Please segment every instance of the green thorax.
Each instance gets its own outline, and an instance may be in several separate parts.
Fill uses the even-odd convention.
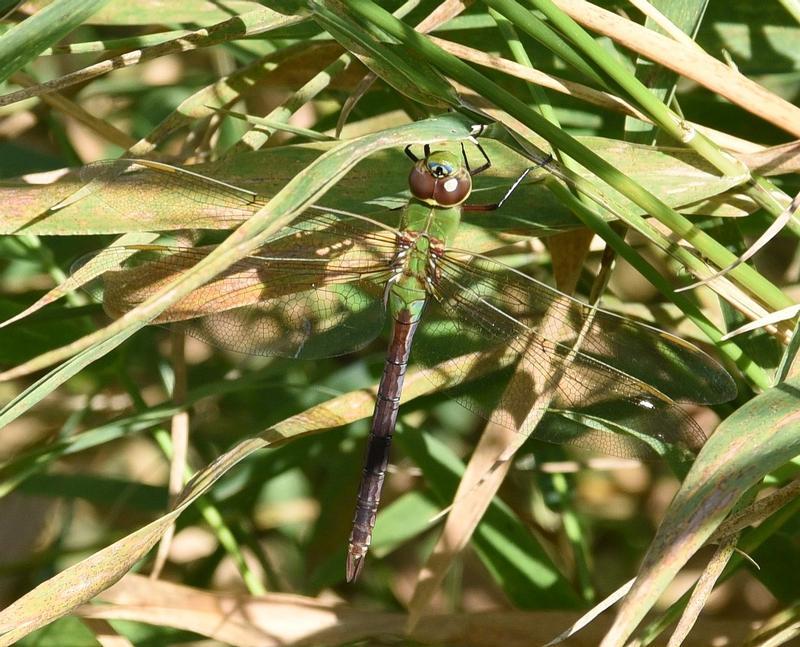
[[[398,243],[398,256],[395,269],[396,277],[389,290],[387,306],[391,315],[396,316],[402,310],[410,312],[412,321],[418,320],[421,315],[428,296],[435,287],[437,276],[436,270],[437,252],[441,252],[453,241],[460,222],[461,206],[443,207],[428,204],[413,197],[403,212]]]
[[[439,241],[446,246],[451,244],[457,232],[460,223],[461,213],[461,206],[445,207],[432,205],[413,197],[404,209],[400,224],[401,231],[407,231],[416,233],[425,234]]]
[[[402,215],[398,240],[398,249],[391,285],[387,293],[387,304],[390,314],[396,316],[401,310],[410,312],[413,321],[420,317],[429,294],[434,293],[437,277],[436,263],[443,250],[452,243],[459,227],[463,202],[467,199],[472,187],[470,171],[462,165],[459,157],[445,151],[436,151],[417,161],[411,171],[409,181],[412,196]]]

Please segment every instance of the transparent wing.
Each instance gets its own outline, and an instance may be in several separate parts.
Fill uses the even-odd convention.
[[[175,166],[147,160],[121,159],[100,161],[85,166],[81,172],[81,180],[86,183],[81,195],[91,195],[121,214],[135,214],[144,221],[167,219],[179,209],[190,210],[192,215],[190,223],[193,228],[227,228],[245,220],[265,204],[265,200],[254,192]]]
[[[395,251],[395,238],[392,232],[371,221],[326,214],[305,218],[284,229],[252,255],[238,262],[166,310],[153,323],[162,324],[178,322],[187,333],[220,347],[242,353],[314,358],[344,354],[364,345],[377,335],[384,321],[383,290]],[[107,248],[80,261],[80,267],[90,267],[101,276],[91,291],[102,297],[105,310],[111,317],[118,317],[147,299],[208,255],[215,247],[192,247],[157,245],[133,245]]]
[[[478,255],[449,251],[439,262],[434,305],[426,312],[424,325],[415,338],[415,358],[428,366],[446,362],[448,368],[467,379],[476,366],[464,358],[476,350],[494,349],[485,361],[495,363],[494,369],[504,369],[510,380],[489,372],[478,387],[460,389],[455,397],[475,412],[502,425],[528,433],[535,422],[528,418],[531,403],[563,416],[550,416],[536,427],[536,436],[550,441],[583,444],[605,452],[624,456],[649,454],[647,439],[698,449],[705,437],[694,421],[676,404],[676,400],[707,403],[723,401],[736,395],[732,379],[715,361],[690,344],[663,332],[586,305],[504,265]],[[630,432],[630,436],[604,432],[593,422],[605,419]]]

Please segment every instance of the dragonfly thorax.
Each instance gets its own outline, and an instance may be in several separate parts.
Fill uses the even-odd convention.
[[[433,206],[450,207],[461,204],[469,197],[472,187],[471,175],[457,156],[446,151],[434,151],[414,164],[409,175],[409,185],[412,196]]]
[[[437,262],[445,250],[442,241],[424,232],[406,231],[398,234],[397,249],[393,266],[393,274],[388,283],[386,297],[390,310],[409,308],[413,311],[420,313],[429,294],[435,294],[435,287],[439,277]]]

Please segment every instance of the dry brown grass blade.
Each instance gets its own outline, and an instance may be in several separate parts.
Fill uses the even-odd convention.
[[[698,580],[675,630],[670,637],[667,647],[678,647],[682,645],[695,624],[711,593],[720,575],[734,553],[738,537],[733,534],[720,544]]]
[[[687,34],[678,27],[658,9],[646,0],[630,0],[631,4],[650,20],[657,25],[667,34],[672,38],[686,46],[699,48],[696,42]]]
[[[366,94],[378,78],[378,75],[372,71],[368,71],[354,89],[351,91],[343,105],[338,118],[334,135],[337,139],[341,137],[342,132],[352,111],[358,103]]]
[[[512,457],[528,437],[524,434],[490,423],[486,428],[467,466],[456,493],[441,535],[425,566],[420,572],[415,590],[409,605],[409,630],[413,630],[428,607],[430,600],[440,585],[454,560],[468,542],[507,474]],[[581,230],[559,236],[555,244],[554,258],[560,256],[560,287],[567,288],[576,284],[592,237]],[[526,384],[534,384],[534,399],[529,410],[516,412],[515,419],[521,420],[520,429],[533,429],[544,414],[551,398],[553,386],[537,376],[528,376],[520,363],[507,388],[513,391],[517,380],[524,380]]]
[[[421,33],[426,33],[431,31],[440,25],[452,19],[460,14],[473,3],[472,0],[465,1],[463,0],[445,0],[433,11],[414,28]]]
[[[379,639],[409,639],[426,644],[451,644],[463,647],[529,647],[543,644],[556,628],[575,623],[577,613],[506,611],[439,614],[424,617],[411,637],[403,632],[405,613],[377,613],[373,610],[357,609],[349,605],[297,595],[271,594],[256,597],[232,593],[212,593],[189,587],[165,582],[153,582],[132,573],[99,597],[103,604],[81,607],[79,612],[82,617],[124,619],[186,629],[237,647],[282,647],[306,645],[327,646],[360,642],[370,644]],[[748,622],[727,620],[706,620],[698,628],[698,644],[711,644],[711,640],[739,637],[747,633]],[[603,617],[569,640],[570,647],[597,647],[609,621]]]
[[[580,272],[594,237],[594,232],[586,228],[582,228],[575,231],[552,235],[543,241],[550,252],[552,261],[554,278],[558,289],[567,294],[573,294],[580,276]]]
[[[440,586],[453,561],[468,543],[507,474],[513,457],[529,435],[490,423],[485,430],[461,480],[452,504],[440,513],[448,515],[442,534],[425,566],[420,572],[415,590],[409,605],[409,631],[414,628],[428,607],[428,603]],[[533,391],[539,395],[529,410],[519,414],[520,428],[533,429],[545,412],[552,394],[552,385],[535,379]],[[525,380],[527,385],[532,378],[522,369],[518,369],[507,388],[515,389],[515,380]]]
[[[295,645],[337,645],[389,636],[402,637],[405,615],[400,613],[379,613],[297,595],[273,594],[255,597],[228,593],[210,593],[189,587],[162,582],[151,582],[140,576],[129,575],[101,596],[102,604],[82,607],[79,611],[82,616],[96,618],[116,618],[186,629],[238,647],[265,647]],[[483,647],[501,644],[507,647],[521,647],[541,643],[553,626],[559,626],[572,619],[570,614],[547,612],[541,613],[515,611],[495,613],[443,614],[424,618],[414,635],[419,641]],[[599,639],[602,626],[584,636],[575,645],[593,645]]]
[[[502,57],[434,36],[428,38],[444,50],[466,61],[490,68],[602,108],[623,114],[632,116],[651,124],[651,119],[627,101],[613,94],[595,89],[589,86],[542,72]],[[764,155],[764,147],[758,144],[710,127],[687,120],[686,124],[704,134],[720,146],[730,151],[739,153],[736,157],[746,162],[752,157],[763,164],[768,163],[775,164],[775,156],[786,157],[786,150],[776,151],[776,156]],[[777,174],[777,168],[784,169],[783,172],[791,172],[797,163],[787,159],[767,174]]]
[[[554,0],[555,4],[575,21],[593,32],[607,36],[627,48],[706,87],[747,111],[760,117],[795,136],[800,138],[800,109],[712,57],[623,18],[611,12],[583,0]]]
[[[438,589],[454,560],[467,544],[507,474],[511,462],[501,459],[514,444],[514,451],[524,439],[522,434],[516,434],[513,430],[490,423],[486,428],[467,466],[456,493],[441,535],[425,565],[419,572],[416,586],[409,607],[408,631],[412,632],[428,608],[431,599]]]
[[[770,225],[748,249],[735,261],[726,267],[706,278],[677,290],[679,292],[693,289],[709,283],[715,279],[720,278],[726,275],[731,271],[754,256],[759,251],[765,247],[792,219],[800,207],[800,193],[798,193],[788,206],[784,209]]]
[[[77,611],[84,617],[124,619],[188,630],[237,647],[261,647],[304,644],[329,645],[346,643],[366,638],[383,632],[398,633],[401,627],[402,615],[358,610],[297,595],[275,594],[256,597],[238,594],[208,592],[181,585],[151,580],[131,574],[101,596],[103,605],[84,606]]]
[[[464,60],[496,70],[546,88],[606,109],[636,117],[649,123],[648,117],[626,101],[609,93],[596,90],[588,86],[547,74],[504,58],[437,37],[431,35],[430,40],[447,52]]]
[[[779,323],[788,321],[800,314],[800,305],[796,304],[774,312],[766,313],[756,318],[752,321],[734,330],[729,332],[722,337],[723,341],[744,333],[752,331],[760,328],[765,328],[769,329]],[[784,329],[784,335],[788,342],[788,334],[792,333],[789,329]]]
[[[712,544],[723,540],[749,526],[753,526],[771,516],[783,507],[796,499],[800,494],[800,478],[798,478],[761,499],[756,501],[732,515],[722,523],[707,542]]]
[[[595,89],[589,86],[542,72],[502,57],[434,36],[428,38],[445,51],[463,60],[496,70],[512,76],[608,110],[635,117],[648,123],[652,123],[651,119],[627,101],[613,94]],[[758,144],[710,127],[687,120],[686,124],[704,134],[720,146],[739,153],[736,157],[743,161],[749,156],[761,155],[764,147]],[[780,168],[793,168],[790,162],[785,162]],[[763,161],[772,161],[772,157],[766,158],[762,157],[756,159]]]
[[[95,640],[103,647],[133,647],[133,644],[125,637],[121,635],[114,629],[110,623],[103,619],[83,618],[83,622],[94,634]]]
[[[566,640],[572,638],[587,627],[593,626],[593,624],[600,615],[615,604],[627,594],[635,580],[631,579],[594,606],[593,608],[576,620],[565,630],[560,634],[544,645],[544,647],[548,647],[560,644]]]

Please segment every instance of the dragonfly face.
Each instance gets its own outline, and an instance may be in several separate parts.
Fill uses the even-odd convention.
[[[417,199],[433,206],[442,207],[451,207],[462,204],[469,196],[472,188],[472,181],[470,172],[462,163],[457,155],[444,151],[433,151],[424,158],[416,161],[409,175],[409,184],[412,195]]]

